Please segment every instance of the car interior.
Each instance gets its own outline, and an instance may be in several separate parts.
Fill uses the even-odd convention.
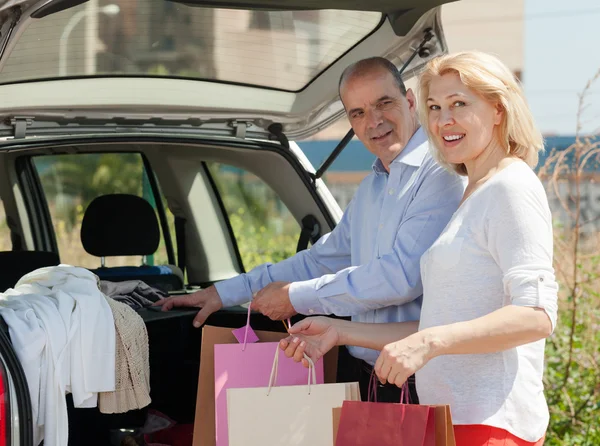
[[[240,212],[245,214],[247,224],[263,211],[261,225],[278,224],[286,234],[287,246],[273,246],[289,255],[295,251],[302,227],[299,222],[308,214],[315,215],[325,231],[331,228],[333,218],[316,197],[317,191],[303,172],[299,161],[273,144],[247,148],[231,147],[227,145],[165,142],[141,143],[137,142],[69,144],[38,147],[16,152],[0,152],[1,190],[7,230],[11,246],[0,254],[2,272],[2,291],[14,286],[23,275],[35,269],[84,259],[83,265],[105,281],[139,280],[172,294],[187,293],[243,271],[248,267],[242,260],[252,253],[239,251],[248,247],[237,242],[230,219]],[[181,424],[193,424],[198,383],[201,330],[193,328],[192,321],[197,309],[181,309],[165,312],[146,307],[137,311],[146,323],[149,336],[152,404],[147,408],[114,415],[101,414],[98,409],[76,409],[67,395],[71,445],[107,445],[115,433],[138,429],[144,425],[149,408],[157,410]],[[139,183],[132,187],[110,183],[106,194],[90,185],[94,177],[73,175],[73,166],[91,164],[95,173],[118,161],[117,172],[135,167]],[[58,206],[61,188],[67,190],[74,181],[77,189],[92,188],[87,205],[69,234],[60,228],[65,219]],[[218,312],[210,317],[206,324],[236,328],[245,325],[246,309],[235,307]],[[243,199],[234,204],[239,207],[233,212],[223,203],[232,194],[222,195],[218,185],[234,187]],[[253,314],[252,328],[282,331],[284,326]],[[277,200],[280,211],[259,209],[264,193]],[[142,180],[152,178],[145,197],[130,192],[142,190]],[[183,234],[177,231],[173,211],[185,222]],[[175,256],[176,249],[184,250],[185,256]],[[155,254],[162,251],[165,258]]]

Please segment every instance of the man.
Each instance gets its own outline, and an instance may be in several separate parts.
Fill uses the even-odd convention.
[[[422,297],[420,273],[420,258],[440,234],[457,208],[464,191],[464,182],[460,177],[443,169],[429,155],[426,134],[418,123],[415,96],[411,90],[407,91],[396,67],[386,59],[376,57],[360,61],[347,68],[342,75],[339,84],[340,96],[354,132],[368,150],[377,157],[371,174],[364,179],[336,228],[324,236],[312,247],[276,264],[267,264],[188,296],[172,297],[160,302],[165,310],[178,306],[196,306],[202,308],[194,320],[194,326],[200,327],[209,315],[223,307],[241,304],[252,300],[252,308],[273,319],[284,319],[298,313],[306,315],[329,314],[352,316],[353,320],[371,323],[413,321],[419,319]],[[370,375],[379,352],[349,346],[350,357],[343,348],[340,352],[339,381],[360,381],[363,398],[367,398]],[[378,401],[400,401],[397,387],[388,385],[378,390]],[[408,380],[412,396],[415,401],[414,381]]]

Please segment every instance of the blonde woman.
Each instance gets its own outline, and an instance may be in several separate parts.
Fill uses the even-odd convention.
[[[421,259],[424,297],[420,323],[360,324],[322,317],[305,319],[291,329],[292,336],[280,346],[299,362],[304,352],[316,359],[335,345],[353,345],[381,350],[375,369],[380,380],[401,386],[411,374],[416,373],[417,390],[421,405],[450,404],[458,446],[542,445],[549,420],[542,382],[545,340],[555,328],[557,313],[557,286],[552,265],[553,243],[551,216],[545,192],[533,170],[543,145],[542,137],[535,126],[520,85],[509,70],[495,57],[480,52],[463,52],[436,58],[429,63],[420,79],[419,100],[420,120],[426,129],[435,155],[443,165],[468,178],[468,185],[460,205],[443,232]]]

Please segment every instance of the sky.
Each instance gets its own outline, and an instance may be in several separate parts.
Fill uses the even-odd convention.
[[[545,135],[574,135],[577,128],[577,113],[579,106],[579,94],[600,69],[600,2],[596,0],[525,0],[525,20],[523,80],[526,94],[537,123]],[[582,115],[582,133],[598,133],[600,129],[600,76],[593,85],[586,97],[586,107]]]

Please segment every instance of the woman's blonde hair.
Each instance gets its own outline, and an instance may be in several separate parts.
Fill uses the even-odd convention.
[[[419,117],[429,136],[431,142],[430,146],[434,156],[439,163],[462,175],[467,175],[465,164],[453,164],[446,162],[434,141],[433,135],[429,134],[428,121],[429,108],[427,102],[429,95],[429,88],[433,77],[453,72],[458,74],[463,84],[480,95],[491,103],[500,105],[504,112],[497,134],[508,153],[520,158],[533,168],[538,164],[538,152],[543,149],[543,137],[534,124],[534,120],[526,100],[520,83],[507,67],[497,58],[489,54],[476,51],[466,51],[440,56],[428,62],[419,80]]]

